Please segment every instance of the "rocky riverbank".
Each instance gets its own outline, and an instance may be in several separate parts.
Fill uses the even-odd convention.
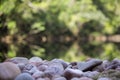
[[[99,59],[90,59],[83,62],[77,61],[79,62],[67,62],[63,60],[59,59],[54,59],[50,61],[44,60],[38,57],[33,57],[29,59],[22,57],[17,57],[4,61],[6,62],[0,63],[0,80],[120,80],[120,59],[115,59],[111,61],[105,60],[104,61]]]

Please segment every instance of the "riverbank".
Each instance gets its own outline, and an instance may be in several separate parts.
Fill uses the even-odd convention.
[[[54,59],[50,61],[46,60],[42,60],[41,58],[37,57],[33,57],[29,59],[28,59],[24,57],[16,57],[5,61],[2,63],[0,63],[0,80],[120,80],[120,59],[115,59],[111,61],[106,60],[94,59],[90,59],[85,61],[71,62],[67,62],[63,60],[59,59]]]

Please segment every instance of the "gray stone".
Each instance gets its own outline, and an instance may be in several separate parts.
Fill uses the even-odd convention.
[[[100,73],[99,78],[104,77],[110,78],[112,80],[120,80],[120,71],[115,70],[111,69],[112,70],[102,71],[104,72]]]
[[[42,59],[39,57],[33,57],[29,59],[29,63],[38,63],[42,62]]]
[[[59,59],[54,59],[50,62],[57,62],[62,64],[64,68],[64,69],[68,67],[69,63],[64,61],[65,60]]]
[[[19,63],[23,63],[26,64],[30,61],[26,58],[24,57],[15,57],[13,58],[12,58],[8,61],[10,61],[17,64]]]
[[[25,66],[25,64],[23,63],[18,63],[17,65],[20,69],[22,72]]]
[[[91,78],[93,78],[99,75],[100,73],[96,71],[86,71],[88,72],[84,72],[83,75],[83,76]]]
[[[105,68],[105,70],[116,69],[120,66],[120,59],[115,59],[111,61]],[[119,69],[118,68],[118,70],[119,70]]]
[[[28,73],[33,74],[38,70],[36,66],[32,64],[28,64],[24,67],[23,72],[24,72]]]
[[[120,64],[120,59],[115,58],[112,62]]]
[[[78,80],[80,79],[75,77],[70,80]]]
[[[93,80],[93,79],[86,77],[83,77],[79,78],[79,80]]]
[[[35,79],[38,80],[46,80],[43,78],[37,78],[39,79]]]
[[[115,69],[118,71],[120,71],[120,66],[119,66]]]
[[[93,80],[93,79],[86,77],[83,77],[79,78],[73,78],[70,80]]]
[[[62,64],[60,63],[54,62],[50,62],[47,69],[44,71],[46,75],[54,75],[58,74],[61,75],[63,73],[64,69]]]
[[[39,78],[35,80],[52,80],[46,77],[44,78]]]
[[[54,78],[53,80],[68,80],[64,77],[56,77],[58,78]]]
[[[15,80],[35,80],[30,74],[26,73],[22,73],[16,77]]]
[[[68,80],[74,77],[79,77],[83,76],[83,72],[81,70],[68,68],[66,69],[65,70],[63,74]]]
[[[36,79],[41,77],[44,76],[44,72],[37,70],[38,71],[34,72],[32,76]]]
[[[0,80],[14,80],[16,76],[20,74],[21,72],[18,66],[15,64],[11,62],[3,62],[5,63],[0,63]]]
[[[106,77],[102,77],[97,80],[111,80],[111,79]]]
[[[39,65],[37,68],[39,69],[37,70],[44,71],[48,68],[48,65],[42,64],[43,65]]]
[[[97,59],[92,59],[86,62],[78,62],[77,65],[78,69],[83,71],[87,71],[91,70],[95,67],[101,64],[103,62],[101,60]]]
[[[99,65],[94,68],[93,71],[97,71],[101,72],[105,70],[108,65],[109,67],[110,62],[108,60],[104,60],[102,63],[102,64]]]

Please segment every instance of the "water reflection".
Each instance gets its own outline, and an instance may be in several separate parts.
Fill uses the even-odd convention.
[[[15,38],[16,37],[11,36],[11,38],[5,37],[3,38],[2,36],[0,43],[0,58],[2,61],[9,57],[10,57],[14,56],[12,55],[13,53],[15,57],[16,56],[22,56],[30,58],[30,57],[35,56],[39,56],[43,58],[44,59],[49,59],[49,60],[53,58],[61,58],[70,61],[77,60],[81,60],[80,57],[83,59],[94,57],[100,58],[100,56],[104,56],[104,57],[112,55],[110,56],[112,57],[108,57],[108,59],[112,59],[118,55],[119,55],[120,49],[120,43],[118,41],[120,40],[116,39],[114,42],[113,37],[115,36],[109,36],[108,40],[106,39],[104,40],[103,36],[91,37],[93,36],[81,37],[76,37],[67,35],[55,36],[50,36],[48,37],[47,35],[42,36],[39,34],[34,34],[30,35],[29,35],[23,39],[21,40],[23,41],[17,40],[20,39],[20,36]],[[111,46],[111,45],[109,45],[107,44],[112,44],[112,49]],[[105,52],[109,54],[106,55]],[[108,47],[108,49],[106,48],[104,47]],[[105,55],[101,55],[104,53]],[[106,38],[105,35],[104,37]],[[119,38],[118,36],[117,38]],[[6,38],[8,39],[5,39]],[[116,41],[118,42],[115,42]]]

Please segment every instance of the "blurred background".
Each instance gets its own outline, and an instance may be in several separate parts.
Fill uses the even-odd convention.
[[[17,56],[21,56],[29,58],[33,56],[38,56],[44,59],[50,60],[54,58],[59,58],[68,61],[80,61],[85,60],[89,58],[96,58],[112,60],[114,58],[120,58],[120,0],[0,0],[0,62],[4,61],[5,59],[10,58]]]

